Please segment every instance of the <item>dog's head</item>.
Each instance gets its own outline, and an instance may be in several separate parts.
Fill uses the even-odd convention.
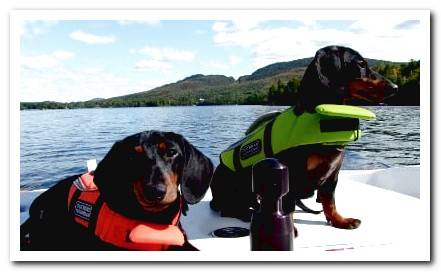
[[[382,102],[387,98],[395,94],[398,86],[376,72],[370,69],[367,62],[359,53],[352,49],[340,46],[328,46],[317,51],[313,60],[306,70],[299,89],[299,109],[303,109],[312,112],[318,104],[343,104],[362,103],[377,104]]]
[[[176,201],[179,195],[179,187],[184,200],[191,204],[197,203],[203,197],[209,186],[213,170],[213,165],[211,161],[180,135],[171,132],[145,131],[128,137],[115,143],[111,149],[100,163],[94,173],[94,180],[105,200],[111,208],[126,215],[136,217],[142,217],[142,213],[159,213],[165,210]]]

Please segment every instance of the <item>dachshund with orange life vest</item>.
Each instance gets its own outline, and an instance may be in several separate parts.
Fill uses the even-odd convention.
[[[93,172],[64,179],[35,199],[30,208],[30,217],[21,227],[21,250],[197,250],[189,242],[179,222],[180,215],[188,209],[187,204],[195,204],[202,199],[209,186],[213,170],[213,163],[182,136],[171,132],[145,131],[128,137],[115,143],[111,149]]]

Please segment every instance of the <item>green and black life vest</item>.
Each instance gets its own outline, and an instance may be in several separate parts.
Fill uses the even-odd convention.
[[[229,147],[220,154],[220,162],[233,171],[248,167],[265,158],[272,157],[282,151],[295,147],[313,144],[336,145],[345,145],[350,142],[355,141],[362,135],[359,126],[359,119],[372,120],[376,118],[374,113],[364,108],[352,106],[327,104],[323,104],[316,107],[316,113],[310,113],[306,112],[298,116],[294,112],[293,108],[291,107],[273,116],[259,118],[260,122],[253,124],[247,132],[245,137]]]

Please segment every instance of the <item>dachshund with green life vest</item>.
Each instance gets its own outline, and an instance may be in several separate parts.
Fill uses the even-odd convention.
[[[338,175],[342,165],[345,145],[358,139],[360,135],[359,119],[372,119],[376,116],[366,109],[344,105],[358,103],[373,105],[379,104],[397,91],[397,86],[376,72],[370,69],[366,60],[357,51],[341,46],[328,46],[317,51],[316,55],[305,71],[298,90],[298,99],[293,106],[282,112],[269,113],[256,120],[246,132],[246,136],[222,152],[220,156],[220,163],[216,169],[211,184],[213,198],[210,204],[212,209],[227,217],[235,217],[246,221],[250,220],[253,209],[259,208],[256,196],[252,191],[252,165],[262,159],[270,157],[276,158],[288,167],[290,181],[288,194],[283,197],[283,210],[287,213],[293,212],[296,205],[308,212],[317,213],[321,212],[310,209],[302,203],[301,199],[312,197],[317,190],[317,202],[321,202],[326,221],[334,227],[344,229],[355,229],[362,223],[359,219],[345,217],[338,212],[334,193],[337,185]]]

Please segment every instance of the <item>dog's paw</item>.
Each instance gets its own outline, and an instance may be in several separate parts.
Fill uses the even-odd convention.
[[[345,219],[338,221],[329,221],[330,225],[331,225],[334,227],[342,229],[355,229],[359,227],[361,223],[361,220],[352,218],[345,218]]]

